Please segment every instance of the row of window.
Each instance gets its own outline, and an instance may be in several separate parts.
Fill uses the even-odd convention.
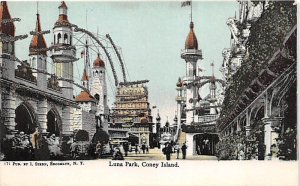
[[[60,33],[56,34],[58,35],[54,34],[54,44],[67,44],[72,45],[72,38],[71,34],[69,38],[67,33],[66,32],[62,38],[62,34]]]
[[[129,104],[117,104],[117,108],[137,108],[135,107],[141,108],[139,107],[147,108],[147,103],[139,103],[135,104],[131,103]]]

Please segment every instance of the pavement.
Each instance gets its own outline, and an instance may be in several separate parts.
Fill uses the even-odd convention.
[[[137,154],[134,152],[128,152],[128,156],[126,158],[124,155],[124,159],[127,160],[166,160],[166,156],[163,154],[161,149],[156,148],[154,149],[149,149],[149,153],[147,153],[143,154],[142,150],[139,154],[139,151]],[[217,160],[217,158],[216,156],[200,155],[194,155],[192,156],[188,156],[186,160]],[[177,154],[176,153],[172,153],[171,156],[171,160],[184,160],[182,159],[182,155],[180,152],[179,159],[175,159],[177,158]]]

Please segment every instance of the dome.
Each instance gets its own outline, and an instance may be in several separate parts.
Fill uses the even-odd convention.
[[[146,117],[142,117],[140,120],[141,125],[142,124],[144,124],[148,123],[148,119]]]
[[[194,27],[194,25],[192,21],[190,24],[190,31],[187,37],[185,44],[185,49],[198,49],[198,44],[196,36],[193,29]]]
[[[66,5],[65,1],[61,1],[61,3],[59,7],[57,8],[63,8],[68,9],[67,5]]]
[[[5,25],[2,21],[6,19],[11,19],[11,15],[10,14],[7,6],[7,2],[5,1],[1,1],[0,10],[0,32],[3,32],[1,33],[11,36],[13,36],[14,38],[15,34],[15,26],[13,22],[10,22],[6,24]]]
[[[93,64],[94,68],[101,67],[103,67],[104,69],[105,65],[105,64],[102,59],[101,60],[99,53],[98,56],[94,62]]]
[[[81,91],[81,92],[77,97],[76,95],[75,101],[80,102],[86,102],[95,101],[95,98],[89,94],[89,93],[85,91]]]
[[[42,52],[33,51],[37,49],[47,48],[47,46],[43,35],[41,34],[37,34],[39,35],[33,35],[33,37],[30,44],[29,48],[30,54],[31,55],[43,54],[45,56],[47,55],[46,51],[40,51]],[[37,14],[37,18],[35,32],[41,32],[41,29],[40,18],[39,14]]]
[[[62,12],[60,12],[58,20],[55,23],[54,28],[57,27],[62,26],[71,27],[71,23],[68,21],[68,17],[66,13],[67,12],[60,13]],[[67,10],[68,8],[65,2],[63,0],[58,8],[61,9]]]

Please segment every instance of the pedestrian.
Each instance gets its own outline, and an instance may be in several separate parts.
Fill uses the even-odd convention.
[[[183,157],[183,159],[186,159],[186,151],[187,147],[185,143],[184,142],[181,148]]]
[[[168,143],[167,142],[165,146],[162,150],[163,152],[166,156],[166,160],[170,160],[171,158],[172,148],[170,144]]]
[[[129,149],[129,146],[127,142],[126,141],[123,145],[123,146],[125,153],[126,158],[127,157]]]
[[[180,147],[177,143],[176,147],[177,159],[179,159],[180,149]]]
[[[146,146],[146,152],[148,155],[149,151],[149,146]]]
[[[143,144],[142,147],[143,154],[145,154],[146,146],[147,145]]]
[[[101,158],[102,152],[102,145],[99,140],[96,145],[95,152],[97,158]]]
[[[138,150],[138,146],[136,144],[135,148],[135,152],[137,155]]]
[[[112,160],[124,160],[124,158],[119,147],[116,147],[114,151],[113,157]]]

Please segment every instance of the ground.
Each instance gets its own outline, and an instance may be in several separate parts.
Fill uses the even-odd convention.
[[[150,149],[148,153],[143,154],[142,150],[141,153],[129,152],[127,157],[124,156],[125,160],[166,160],[166,158],[164,154],[162,153],[161,149],[156,148],[154,149]],[[188,155],[187,160],[217,160],[217,157],[213,156],[200,155],[197,155],[193,156],[189,156]],[[176,160],[177,154],[175,153],[174,152],[171,156],[171,160]],[[182,160],[182,155],[180,152],[179,159],[177,160]]]

